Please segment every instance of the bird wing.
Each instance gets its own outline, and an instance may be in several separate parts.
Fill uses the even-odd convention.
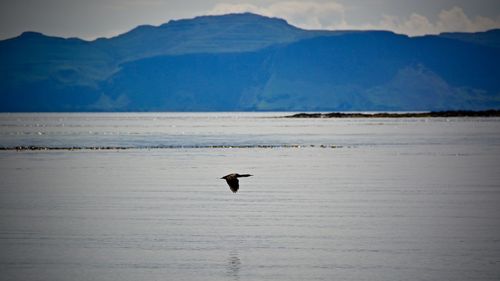
[[[238,191],[239,187],[239,182],[237,178],[236,177],[232,177],[230,178],[226,178],[226,181],[230,188],[233,193],[236,193]]]

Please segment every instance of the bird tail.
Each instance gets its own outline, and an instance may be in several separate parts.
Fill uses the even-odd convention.
[[[239,174],[238,177],[249,177],[253,175],[250,174]]]

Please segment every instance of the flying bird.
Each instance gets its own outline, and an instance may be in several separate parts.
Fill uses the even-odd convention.
[[[221,178],[221,179],[225,179],[230,188],[233,193],[235,193],[237,192],[239,188],[239,184],[238,177],[246,177],[253,176],[249,174],[245,174],[231,173],[233,174],[229,174]]]

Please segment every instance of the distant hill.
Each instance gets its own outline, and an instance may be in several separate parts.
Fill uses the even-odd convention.
[[[446,33],[434,36],[410,37],[383,31],[307,31],[289,25],[283,20],[246,13],[217,16],[207,16],[169,22],[159,26],[141,26],[116,37],[86,41],[75,38],[65,39],[28,31],[15,38],[0,41],[0,111],[163,111],[312,110],[479,110],[500,107],[500,67],[499,30],[479,33]]]
[[[458,32],[450,33],[442,33],[438,36],[442,37],[459,40],[466,42],[478,44],[491,47],[500,48],[500,29],[488,30],[490,31],[471,33]]]

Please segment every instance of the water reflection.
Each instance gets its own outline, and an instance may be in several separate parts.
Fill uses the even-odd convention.
[[[229,254],[226,266],[226,274],[234,280],[239,280],[239,272],[241,267],[241,263],[237,250],[233,250],[229,252]]]

